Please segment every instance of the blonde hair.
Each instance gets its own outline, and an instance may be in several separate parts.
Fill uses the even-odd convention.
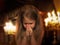
[[[36,20],[36,26],[34,32],[34,34],[36,38],[37,40],[37,38],[40,34],[43,29],[43,24],[41,15],[39,15],[39,10],[35,7],[32,5],[25,5],[21,7],[21,9],[18,14],[19,15],[19,19],[18,23],[19,21],[19,26],[17,32],[17,38],[15,39],[19,40],[23,31],[24,31],[22,23],[24,16],[28,17],[28,18]]]

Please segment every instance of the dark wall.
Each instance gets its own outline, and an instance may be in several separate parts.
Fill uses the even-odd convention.
[[[0,5],[0,9],[2,12],[6,11],[4,12],[15,9],[16,7],[21,6],[25,4],[31,4],[36,6],[39,10],[44,11],[49,11],[53,9],[53,0],[1,0],[0,3],[1,1]]]

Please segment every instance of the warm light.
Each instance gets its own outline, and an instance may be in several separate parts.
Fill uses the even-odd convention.
[[[4,31],[8,34],[14,34],[16,31],[16,26],[11,23],[13,22],[10,21],[8,22],[6,22],[4,27]]]
[[[47,26],[49,21],[50,23],[52,19],[50,12],[47,13],[48,16],[49,17],[44,20],[45,22],[45,26]]]
[[[52,20],[55,21],[57,20],[57,17],[53,9],[52,14]]]
[[[57,16],[54,11],[54,9],[51,13],[49,11],[47,14],[48,16],[49,17],[45,18],[44,22],[45,20],[45,26],[52,25],[50,26],[55,26],[59,24],[60,24],[60,12],[57,12]]]
[[[47,14],[50,19],[51,17],[51,15],[49,11]]]
[[[58,20],[60,24],[60,12],[57,12],[58,16]]]

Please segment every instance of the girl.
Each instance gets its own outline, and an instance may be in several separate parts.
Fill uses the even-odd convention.
[[[43,24],[41,23],[43,23],[41,18],[41,14],[40,16],[39,13],[37,12],[39,12],[37,8],[31,5],[23,5],[25,6],[21,7],[21,9],[19,13],[18,12],[19,16],[19,22],[18,20],[19,24],[18,22],[18,28],[16,38],[17,45],[41,45],[44,33],[43,26]]]

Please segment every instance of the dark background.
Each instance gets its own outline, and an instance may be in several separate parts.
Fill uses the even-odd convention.
[[[25,4],[31,4],[36,6],[39,10],[44,11],[49,11],[53,9],[54,8],[53,4],[54,6],[53,1],[54,0],[0,0],[1,4],[0,2],[0,12],[6,12],[14,9],[19,6],[21,6]]]

